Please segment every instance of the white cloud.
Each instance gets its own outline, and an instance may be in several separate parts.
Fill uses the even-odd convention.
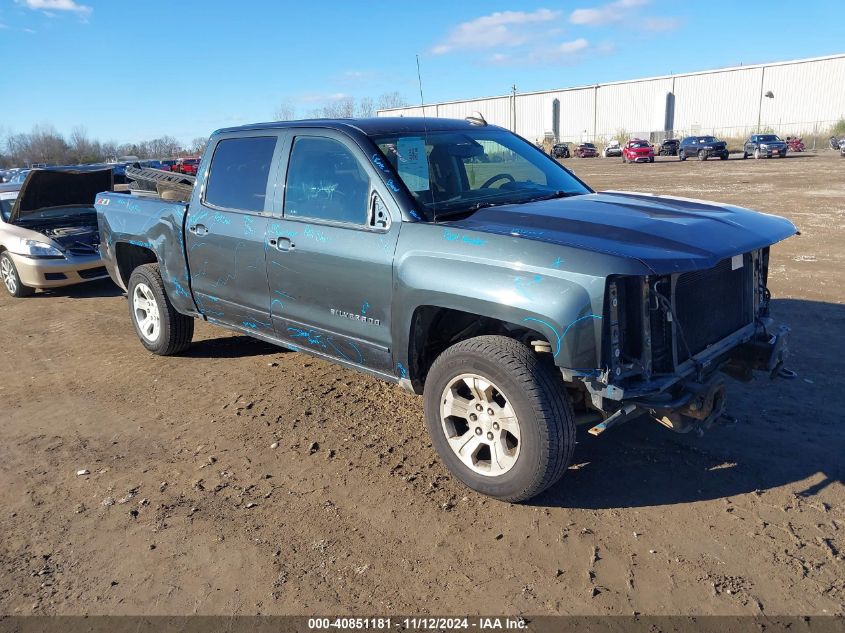
[[[89,5],[77,4],[76,0],[16,0],[17,3],[32,9],[46,12],[57,11],[62,11],[76,13],[82,16],[86,16],[91,14],[93,10]]]
[[[527,31],[526,26],[552,22],[560,17],[561,12],[547,9],[539,9],[533,12],[513,11],[497,12],[462,23],[455,27],[444,40],[432,49],[432,54],[441,55],[458,50],[506,47],[517,47],[529,40],[531,34]]]
[[[558,52],[565,54],[571,54],[576,53],[585,49],[590,45],[587,40],[583,38],[578,38],[578,39],[562,43],[557,48]]]
[[[680,27],[681,23],[679,19],[670,17],[652,17],[644,19],[643,24],[644,28],[650,31],[663,32],[675,30]]]
[[[520,49],[513,54],[494,53],[485,59],[487,63],[500,66],[531,66],[540,64],[545,65],[573,65],[581,61],[583,55],[596,49],[583,37],[553,45],[526,48]]]
[[[592,8],[580,8],[576,9],[570,14],[569,19],[570,23],[580,25],[595,26],[599,26],[621,21],[625,19],[630,11],[648,4],[648,0],[617,0],[611,3]]]

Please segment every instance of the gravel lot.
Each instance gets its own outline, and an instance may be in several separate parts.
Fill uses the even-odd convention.
[[[843,386],[845,342],[845,161],[822,151],[778,160],[686,161],[660,159],[654,164],[624,165],[619,159],[570,159],[563,162],[596,189],[626,189],[730,202],[788,216],[803,233],[774,248],[771,278],[774,317],[792,325],[794,380],[730,386],[733,425],[715,427],[702,438],[676,435],[652,422],[633,422],[597,438],[580,434],[573,466],[558,486],[529,505],[511,506],[480,497],[455,483],[438,461],[426,435],[419,398],[330,364],[198,323],[194,346],[182,357],[160,358],[143,351],[129,323],[125,298],[108,282],[13,299],[0,295],[0,535],[0,613],[123,614],[493,613],[521,614],[845,614],[845,390]]]

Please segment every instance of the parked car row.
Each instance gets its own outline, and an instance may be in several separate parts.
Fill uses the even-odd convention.
[[[694,135],[680,139],[666,139],[657,147],[645,139],[633,138],[622,144],[617,140],[609,141],[600,154],[593,143],[583,143],[576,145],[574,150],[570,152],[569,143],[555,143],[549,154],[554,158],[569,158],[570,155],[581,158],[594,157],[600,155],[604,157],[621,157],[624,162],[654,162],[655,156],[677,156],[680,161],[694,158],[703,161],[713,158],[728,160],[730,152],[726,142],[711,135]],[[800,137],[787,137],[786,142],[774,134],[756,134],[749,137],[743,145],[743,159],[752,156],[756,159],[765,158],[784,158],[789,151],[797,152],[805,151],[804,143]],[[841,152],[839,139],[831,137],[831,147]]]

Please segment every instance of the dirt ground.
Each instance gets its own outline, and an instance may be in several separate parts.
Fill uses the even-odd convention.
[[[101,614],[633,614],[845,614],[845,393],[844,382],[845,161],[823,152],[775,160],[687,161],[660,159],[655,164],[625,165],[618,159],[571,159],[563,162],[596,189],[626,189],[724,201],[788,216],[802,232],[774,249],[771,281],[774,317],[793,326],[791,367],[800,375],[794,380],[730,386],[730,411],[739,422],[715,427],[702,438],[677,435],[650,421],[632,422],[596,439],[581,432],[573,465],[559,485],[529,505],[508,505],[478,496],[453,481],[436,457],[425,432],[419,397],[320,361],[198,323],[194,346],[182,357],[160,358],[143,351],[129,323],[125,298],[108,282],[16,299],[0,296],[0,613]]]

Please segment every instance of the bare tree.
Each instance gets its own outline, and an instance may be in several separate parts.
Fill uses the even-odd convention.
[[[381,110],[385,109],[403,107],[408,105],[407,100],[397,91],[382,93],[378,99],[378,109]]]
[[[276,121],[287,121],[296,119],[296,109],[290,102],[285,101],[278,105],[274,113],[273,118]]]
[[[189,150],[191,154],[196,155],[201,155],[204,151],[208,141],[208,137],[198,137],[193,139],[190,145]]]
[[[170,157],[176,154],[181,148],[181,144],[174,138],[170,136],[164,136],[141,144],[140,151],[145,157],[154,158]]]
[[[325,118],[352,118],[355,114],[355,101],[354,97],[348,96],[344,96],[323,106],[319,109],[320,115]]]
[[[369,97],[362,97],[358,103],[356,109],[356,116],[364,118],[375,116],[375,107],[373,99]]]
[[[101,158],[101,149],[98,142],[89,140],[85,126],[76,126],[72,131],[68,142],[70,157],[70,162],[77,164],[95,162]]]

